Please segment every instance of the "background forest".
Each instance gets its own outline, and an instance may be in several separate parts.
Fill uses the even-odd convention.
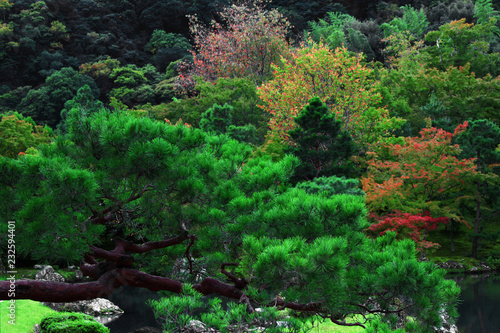
[[[254,1],[104,1],[90,0],[18,1],[0,0],[0,149],[2,173],[2,217],[31,223],[20,235],[23,258],[73,264],[90,251],[97,258],[112,260],[92,246],[116,235],[130,242],[161,241],[166,234],[191,243],[153,260],[134,258],[145,273],[169,275],[184,253],[188,253],[197,235],[192,251],[200,260],[198,270],[233,282],[240,287],[253,284],[242,277],[251,274],[267,291],[248,289],[251,301],[282,292],[289,298],[330,305],[326,318],[338,324],[370,308],[366,294],[356,296],[343,290],[363,290],[379,279],[388,280],[376,290],[392,290],[402,273],[377,271],[377,277],[366,268],[394,257],[414,268],[425,294],[452,300],[458,292],[450,285],[424,280],[432,266],[418,266],[416,258],[438,262],[454,259],[473,265],[484,262],[494,269],[500,269],[500,11],[500,1]],[[423,316],[424,328],[441,320],[426,312],[428,299],[406,286],[384,301],[385,292],[373,291],[386,316],[406,310],[409,316]],[[344,282],[313,291],[306,286],[323,284],[306,262],[334,275],[347,267],[357,267],[355,272],[338,278]],[[374,323],[374,331],[400,327],[394,318]],[[399,303],[399,293],[414,300],[415,313]],[[154,225],[157,217],[178,221],[175,227]],[[321,251],[337,253],[335,262],[323,263]],[[229,273],[223,264],[238,258],[240,267]],[[363,261],[360,256],[373,250],[381,256]],[[353,284],[354,276],[365,276],[361,286]],[[329,304],[328,295],[347,303]],[[87,275],[99,278],[105,274],[89,270]],[[54,217],[56,227],[44,225]],[[195,285],[194,289],[202,293],[209,291]],[[184,292],[197,302],[192,290]],[[213,247],[212,239],[222,242]]]

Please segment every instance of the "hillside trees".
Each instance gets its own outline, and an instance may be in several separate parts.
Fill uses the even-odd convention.
[[[34,124],[36,123],[30,118],[26,118],[16,112],[11,114],[3,115],[0,124],[0,155],[12,158],[24,153],[29,147],[35,147],[41,143],[45,143],[50,141],[53,134],[50,128]]]
[[[496,25],[497,19],[492,18],[488,21],[480,24],[466,23],[465,18],[442,25],[437,31],[432,31],[426,34],[425,41],[432,43],[423,49],[423,53],[428,53],[430,56],[427,61],[428,68],[436,68],[440,70],[445,70],[452,66],[455,67],[465,66],[468,62],[471,70],[478,77],[483,77],[489,74],[494,77],[500,74],[498,70],[499,61],[499,54],[492,48],[493,44],[498,43],[498,37],[494,34],[499,31]]]
[[[91,89],[92,93],[95,97],[99,97],[99,90],[91,77],[79,73],[72,68],[66,67],[54,73],[46,79],[46,84],[40,88],[35,90],[30,90],[26,96],[22,100],[19,106],[20,111],[25,115],[30,116],[37,122],[41,124],[46,124],[55,128],[61,120],[60,113],[64,106],[65,102],[73,98],[76,94],[79,88],[88,85]]]
[[[333,50],[339,47],[345,47],[350,51],[358,53],[362,52],[367,61],[372,61],[379,52],[378,47],[381,37],[379,26],[372,20],[360,22],[350,15],[338,12],[328,12],[325,19],[319,19],[318,22],[313,21],[309,23],[309,33],[312,39],[317,42],[324,42]]]
[[[403,15],[401,18],[395,18],[389,22],[381,24],[380,28],[383,32],[385,39],[391,35],[399,33],[407,32],[414,36],[414,37],[419,38],[425,33],[427,28],[429,24],[425,13],[423,9],[418,10],[409,5],[406,5],[401,8]]]
[[[479,25],[466,24],[463,20],[452,22],[441,27],[439,31],[430,31],[425,38],[433,41],[432,45],[424,45],[422,41],[416,41],[411,35],[397,34],[389,37],[387,51],[395,55],[389,58],[391,69],[381,71],[381,91],[388,101],[390,111],[395,115],[408,119],[408,135],[413,136],[425,125],[424,119],[428,117],[432,119],[433,125],[451,132],[459,124],[469,119],[489,119],[494,122],[499,122],[497,111],[500,99],[500,78],[493,76],[497,73],[495,63],[499,56],[491,50],[487,35],[492,33],[492,21],[487,24]]]
[[[339,324],[366,326],[365,318],[348,324],[345,320],[349,315],[371,313],[385,322],[395,324],[397,314],[403,311],[414,319],[410,324],[425,332],[430,325],[440,325],[439,314],[443,309],[452,315],[458,291],[454,282],[443,279],[443,271],[434,269],[433,264],[416,260],[412,241],[397,241],[392,233],[375,240],[366,238],[363,229],[367,227],[364,200],[362,196],[345,194],[326,197],[288,186],[288,180],[298,162],[293,156],[287,156],[277,164],[267,157],[249,159],[251,148],[227,137],[210,135],[195,129],[103,110],[85,115],[73,107],[66,118],[68,134],[58,138],[54,144],[39,147],[37,153],[24,155],[17,159],[0,157],[0,192],[2,197],[0,213],[3,219],[16,220],[16,249],[25,256],[57,262],[81,262],[80,269],[93,281],[74,284],[29,280],[16,280],[16,298],[59,302],[93,298],[108,295],[120,284],[181,293],[188,282],[197,292],[241,300],[248,313],[255,313],[255,307],[290,309],[289,316],[296,317],[296,311],[322,315]],[[176,260],[185,260],[190,275],[182,277],[173,273],[172,268]],[[7,299],[9,281],[0,281],[0,299]],[[204,272],[200,282],[195,279],[199,272]],[[138,254],[149,255],[148,260],[142,260]],[[105,244],[114,239],[114,248]]]
[[[198,126],[203,114],[215,104],[222,105],[227,104],[232,107],[232,124],[235,126],[255,126],[256,130],[257,141],[262,142],[268,130],[267,125],[269,117],[262,109],[257,106],[260,100],[257,95],[254,82],[244,78],[220,78],[213,82],[209,82],[199,79],[195,88],[196,93],[193,97],[178,99],[166,104],[162,104],[146,107],[156,119],[162,120],[168,119],[174,123],[181,118],[186,122],[194,126]]]

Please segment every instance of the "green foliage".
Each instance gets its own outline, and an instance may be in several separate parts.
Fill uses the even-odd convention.
[[[114,68],[110,74],[109,77],[114,80],[115,88],[112,89],[108,95],[110,98],[114,98],[130,107],[145,103],[154,103],[158,100],[160,100],[164,93],[162,88],[158,87],[165,78],[165,76],[159,73],[153,65],[149,64],[140,68],[135,65],[130,65]]]
[[[500,143],[500,128],[495,124],[485,119],[470,121],[467,130],[458,137],[456,141],[462,147],[461,157],[470,158],[474,158],[477,168],[480,173],[469,191],[470,195],[465,195],[461,198],[462,206],[462,210],[469,211],[474,221],[474,231],[471,235],[473,239],[472,250],[473,257],[476,258],[478,251],[478,238],[485,241],[496,242],[500,235],[498,232],[484,232],[488,223],[496,222],[497,216],[500,212],[500,152],[495,150]]]
[[[172,33],[168,33],[163,30],[154,30],[154,31],[149,42],[145,47],[146,51],[153,53],[157,53],[160,50],[164,48],[172,48],[178,46],[186,50],[190,50],[191,46],[186,38],[182,37],[182,35]]]
[[[219,104],[215,104],[210,108],[202,115],[202,119],[200,121],[200,128],[205,131],[210,132],[217,134],[221,134],[226,132],[226,128],[232,124],[232,117],[233,107],[227,104],[223,106],[217,105]]]
[[[352,16],[344,13],[336,12],[327,12],[327,20],[321,19],[317,22],[313,21],[309,22],[309,33],[313,40],[317,42],[322,41],[328,45],[330,49],[334,50],[335,48],[345,46],[350,51],[358,53],[363,53],[368,61],[372,61],[375,55],[373,50],[378,42],[380,38],[376,37],[376,42],[372,38],[378,34],[378,24],[374,27],[369,21],[365,22],[361,22],[357,20]]]
[[[500,79],[487,74],[483,78],[478,77],[473,73],[469,64],[459,67],[450,66],[442,70],[435,68],[428,68],[433,61],[428,61],[430,55],[428,48],[434,48],[434,46],[423,47],[420,43],[412,44],[411,38],[404,39],[403,35],[398,35],[399,44],[394,47],[398,55],[392,59],[392,70],[381,70],[382,92],[390,107],[391,113],[408,119],[411,129],[407,135],[415,135],[425,124],[425,118],[430,118],[434,125],[450,129],[469,119],[489,119],[494,122],[499,121],[497,110],[500,105]],[[455,22],[454,25],[463,25],[463,22]],[[483,59],[481,55],[477,59]],[[486,63],[483,69],[487,68]]]
[[[401,8],[403,14],[402,18],[395,18],[388,23],[383,23],[380,27],[383,32],[385,38],[397,33],[408,32],[414,36],[414,37],[419,38],[426,32],[429,22],[423,9],[417,10],[410,5],[406,5]]]
[[[186,284],[183,289],[183,296],[172,296],[158,300],[152,300],[148,301],[148,305],[153,309],[155,316],[163,325],[163,329],[168,332],[183,332],[186,326],[196,320],[201,321],[207,328],[215,329],[221,332],[244,332],[261,327],[265,327],[267,332],[280,332],[279,327],[285,327],[289,328],[291,332],[304,332],[309,330],[303,330],[305,324],[298,318],[291,318],[273,308],[264,308],[260,312],[248,313],[246,304],[238,304],[234,302],[228,302],[224,305],[221,299],[217,298],[206,298]]]
[[[3,115],[0,124],[0,156],[4,156],[12,158],[16,157],[18,154],[23,153],[30,147],[35,147],[42,143],[46,143],[50,141],[53,134],[52,130],[47,126],[44,127],[36,125],[34,121],[30,117],[26,118],[17,113]]]
[[[452,281],[443,281],[442,289],[434,295],[426,282],[443,276],[444,271],[434,271],[432,263],[420,263],[411,252],[415,250],[411,240],[395,241],[395,233],[390,233],[374,241],[365,242],[366,238],[360,235],[351,234],[347,237],[320,237],[311,242],[307,242],[301,239],[278,239],[246,237],[242,243],[246,254],[242,259],[245,264],[252,267],[258,286],[264,281],[276,281],[263,287],[273,296],[278,290],[286,289],[280,295],[284,300],[295,299],[318,300],[331,311],[341,311],[341,299],[349,299],[350,304],[359,302],[357,296],[345,292],[353,287],[362,292],[375,286],[398,293],[407,293],[412,284],[419,291],[409,298],[415,306],[405,315],[420,319],[424,317],[436,323],[440,321],[438,313],[427,312],[433,305],[436,297],[440,299],[457,298],[458,289]],[[384,309],[390,310],[391,304],[377,297],[366,304],[370,308],[377,305]],[[380,318],[394,330],[395,321],[390,319],[396,315],[390,313]],[[359,256],[347,258],[344,254],[357,252],[355,248],[360,249]],[[403,272],[412,272],[413,277],[411,282],[406,280]],[[446,309],[452,316],[456,316],[456,311],[451,307]],[[421,331],[425,332],[431,328],[421,324]],[[425,310],[417,315],[412,311],[417,309]],[[342,273],[346,267],[350,267],[347,274]],[[372,265],[378,266],[375,270],[368,269]],[[404,304],[404,299],[395,300]],[[402,261],[406,263],[402,266],[398,266]],[[295,283],[289,284],[290,279]]]
[[[103,103],[96,99],[88,85],[85,85],[78,90],[76,96],[70,100],[65,103],[65,108],[61,112],[61,121],[58,126],[58,130],[63,134],[67,132],[66,124],[66,120],[69,114],[72,113],[78,114],[79,117],[85,117],[100,110],[104,108]]]
[[[52,261],[75,261],[107,237],[123,237],[139,243],[162,240],[187,233],[197,236],[189,249],[195,266],[206,275],[222,280],[221,263],[240,263],[230,273],[246,281],[244,291],[252,302],[264,305],[262,319],[277,327],[282,300],[302,304],[319,304],[318,311],[341,322],[348,317],[366,312],[366,307],[397,311],[400,307],[399,299],[414,301],[406,312],[424,327],[439,325],[439,313],[443,309],[452,315],[458,291],[453,281],[444,280],[442,271],[436,270],[432,264],[417,261],[412,242],[396,241],[392,234],[374,240],[367,238],[363,231],[367,226],[364,196],[343,194],[330,196],[308,193],[304,189],[290,187],[289,180],[298,164],[297,158],[288,154],[277,163],[268,156],[250,158],[253,149],[224,135],[218,136],[181,125],[176,126],[146,118],[136,118],[126,113],[100,110],[87,115],[69,112],[66,121],[68,133],[57,138],[54,144],[41,147],[37,153],[16,159],[0,158],[0,204],[0,218],[16,220],[16,244],[24,256]],[[219,300],[209,301],[207,313],[200,316],[205,323],[224,330],[230,325],[241,325],[253,316],[241,305],[223,306]],[[187,291],[181,298],[170,298],[159,305],[159,311],[166,307],[175,318],[167,321],[177,328],[187,322],[190,311],[198,306],[197,296]],[[151,253],[147,261],[161,261],[166,264],[184,258],[187,244],[179,244],[159,253]],[[290,322],[295,331],[300,331],[303,315],[290,310],[282,321]],[[181,282],[194,282],[190,275]],[[138,267],[145,262],[137,258]]]
[[[109,333],[109,328],[105,327],[104,325],[97,322],[91,316],[80,313],[72,313],[64,312],[62,313],[57,313],[44,318],[40,323],[41,333]]]
[[[257,142],[262,143],[267,132],[268,115],[256,105],[260,102],[256,92],[256,88],[254,83],[246,79],[238,78],[234,79],[220,78],[214,83],[199,80],[196,88],[198,92],[197,96],[190,98],[176,99],[172,102],[151,107],[151,112],[154,117],[162,120],[166,118],[175,123],[180,117],[184,121],[195,126],[199,125],[203,113],[204,113],[215,104],[222,105],[227,104],[232,107],[232,120],[231,124],[239,128],[232,130],[236,138],[242,136],[237,133],[246,132],[245,137],[251,137],[252,130],[251,125],[255,127]]]
[[[248,125],[243,126],[239,126],[231,125],[227,128],[227,134],[232,138],[241,142],[245,142],[255,144],[259,143],[256,135],[257,133],[255,126],[251,124]]]
[[[41,77],[46,78],[65,67],[76,67],[78,64],[77,58],[69,56],[63,51],[58,50],[54,52],[43,51],[37,59],[33,62],[33,66],[38,70],[38,73]]]
[[[309,28],[311,36],[316,42],[321,42],[322,40],[328,45],[330,49],[334,50],[338,47],[342,47],[346,40],[346,35],[344,30],[348,23],[356,19],[350,15],[342,13],[334,12],[327,13],[328,20],[321,19],[317,22],[309,22]]]
[[[493,5],[491,0],[477,0],[475,1],[474,12],[474,16],[476,19],[478,24],[488,23],[491,17],[495,17],[497,20],[500,18],[499,13],[498,11],[494,10]]]
[[[73,98],[76,94],[79,88],[88,85],[95,97],[99,97],[99,91],[93,79],[85,75],[80,74],[72,68],[66,67],[56,72],[47,78],[44,86],[38,89],[29,91],[27,95],[22,100],[19,106],[20,111],[24,114],[32,117],[37,123],[46,124],[55,128],[61,119],[60,114],[65,102]]]
[[[301,162],[300,166],[296,168],[294,177],[295,181],[304,180],[311,180],[317,177],[325,176],[342,175],[350,176],[355,174],[355,165],[349,159],[355,152],[355,145],[349,133],[342,130],[342,124],[340,120],[336,120],[335,115],[330,113],[326,105],[317,97],[309,100],[309,103],[294,120],[298,127],[288,133],[293,143],[285,151],[293,154],[298,157]]]
[[[424,48],[423,52],[430,56],[427,61],[427,67],[441,70],[445,70],[452,66],[456,67],[463,66],[469,63],[471,70],[479,77],[485,77],[488,73],[495,77],[500,73],[498,69],[500,62],[498,53],[492,52],[491,45],[495,32],[498,32],[498,27],[494,24],[498,21],[492,17],[489,21],[474,25],[465,23],[465,19],[451,22],[440,27],[438,31],[432,31],[426,34],[425,40],[432,44]]]
[[[191,45],[187,39],[180,34],[168,33],[163,30],[155,30],[152,35],[150,41],[145,45],[145,50],[153,54],[153,61],[155,65],[160,72],[164,71],[167,66],[172,62],[186,57],[186,56],[190,55]]]
[[[315,194],[319,194],[328,198],[335,195],[345,194],[352,195],[364,196],[365,195],[364,191],[360,188],[360,184],[359,180],[355,179],[347,179],[344,177],[329,176],[331,177],[320,177],[316,178],[311,181],[302,182],[298,183],[296,187],[304,190],[308,193]]]
[[[500,152],[494,150],[500,143],[500,129],[498,125],[486,119],[480,119],[468,122],[467,129],[456,138],[456,143],[460,145],[462,151],[460,155],[463,158],[476,158],[475,162],[479,171],[484,172],[495,170],[500,171],[497,166],[500,162]]]
[[[234,112],[234,108],[228,104],[224,104],[224,106],[220,106],[216,103],[202,115],[202,119],[200,121],[200,127],[202,130],[216,134],[224,134],[226,133],[231,137],[241,142],[256,143],[256,131],[255,126],[251,124],[243,126],[236,126],[232,124],[232,115]]]

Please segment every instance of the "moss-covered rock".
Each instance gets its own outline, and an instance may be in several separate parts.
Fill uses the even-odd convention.
[[[79,313],[64,312],[51,315],[43,319],[40,325],[41,333],[109,333],[110,331],[107,327],[95,321],[91,316]]]

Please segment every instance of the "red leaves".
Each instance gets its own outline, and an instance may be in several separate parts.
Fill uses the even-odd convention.
[[[250,6],[242,5],[235,5],[226,8],[219,14],[224,24],[214,22],[208,27],[201,25],[195,17],[190,17],[190,30],[194,37],[196,50],[193,54],[193,63],[191,67],[186,65],[179,71],[184,75],[179,78],[178,85],[183,90],[189,90],[193,85],[193,76],[200,76],[206,80],[215,80],[221,77],[233,78],[238,77],[248,77],[258,82],[262,82],[271,75],[272,70],[271,63],[279,62],[281,56],[289,53],[289,46],[286,37],[290,26],[287,20],[275,10],[265,10],[258,3]]]
[[[440,201],[450,194],[458,191],[477,173],[473,158],[460,160],[455,156],[460,152],[459,146],[451,144],[453,137],[465,130],[467,123],[458,126],[453,134],[440,129],[433,128],[423,129],[418,137],[403,138],[403,144],[391,144],[381,145],[377,153],[370,153],[371,159],[367,162],[369,167],[367,176],[362,178],[363,189],[367,194],[366,200],[371,212],[382,212],[398,210],[409,212],[418,212],[432,204],[437,209],[444,209]]]
[[[422,231],[425,230],[429,231],[434,230],[438,227],[438,224],[448,223],[449,218],[445,217],[433,218],[427,210],[424,214],[418,214],[402,213],[398,211],[396,213],[387,215],[382,217],[374,217],[378,222],[370,226],[367,230],[371,235],[383,235],[389,231],[394,231],[399,239],[405,238],[409,238],[417,243],[417,249],[420,250],[424,248],[434,248],[440,245],[439,244],[426,241],[422,238]]]

